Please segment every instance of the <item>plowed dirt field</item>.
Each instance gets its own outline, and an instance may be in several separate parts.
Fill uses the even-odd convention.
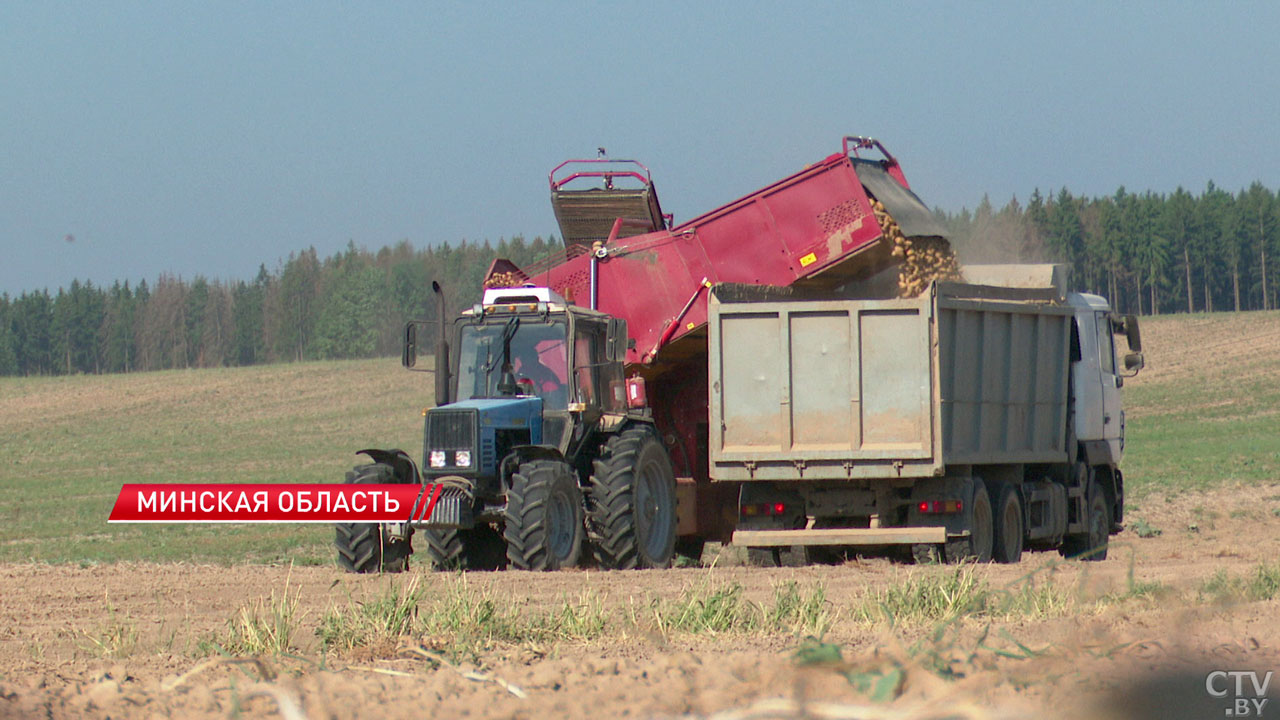
[[[1265,672],[1280,666],[1280,595],[1259,601],[1228,581],[1246,581],[1280,556],[1280,488],[1147,500],[1143,519],[1162,533],[1149,539],[1123,534],[1102,563],[1065,562],[1046,554],[1027,554],[1019,565],[959,569],[996,593],[1031,586],[1061,590],[1042,606],[962,615],[957,620],[918,618],[893,626],[883,617],[860,617],[876,592],[956,577],[956,567],[912,566],[885,558],[800,568],[711,567],[642,572],[495,573],[460,576],[419,571],[395,578],[350,576],[329,568],[115,564],[92,567],[11,565],[0,568],[0,716],[121,718],[263,716],[320,718],[505,717],[785,717],[1012,717],[1046,713],[1069,717],[1115,706],[1109,696],[1157,673],[1175,673],[1176,709],[1209,709],[1219,718],[1227,702],[1204,693],[1204,675],[1215,669]],[[492,600],[500,610],[532,618],[594,603],[610,628],[549,642],[499,639],[462,654],[442,652],[451,638],[408,634],[380,646],[325,653],[316,632],[327,613],[404,589],[416,576],[424,614],[435,598],[447,596]],[[656,615],[694,593],[706,599],[715,589],[740,588],[742,606],[771,607],[777,589],[794,582],[802,591],[822,587],[831,624],[823,640],[842,647],[844,664],[799,665],[794,658],[803,641],[798,633],[666,628]],[[223,660],[200,649],[201,640],[224,638],[239,609],[269,604],[287,595],[298,599],[291,654],[261,656],[261,664]],[[881,677],[900,669],[903,680],[888,702],[875,704],[846,676]],[[1150,696],[1138,703],[1156,717],[1173,717],[1168,697]],[[770,698],[787,702],[778,714],[742,715]],[[1203,507],[1219,508],[1205,525]]]

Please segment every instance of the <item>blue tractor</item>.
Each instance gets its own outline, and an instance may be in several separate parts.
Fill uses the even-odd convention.
[[[673,558],[677,527],[675,477],[671,462],[647,408],[629,400],[623,365],[628,343],[626,321],[571,304],[546,287],[486,289],[482,301],[447,324],[438,285],[434,284],[440,312],[435,371],[437,406],[425,412],[423,460],[420,466],[402,450],[363,450],[374,461],[347,472],[346,483],[435,483],[444,487],[431,515],[417,523],[336,525],[337,562],[352,573],[406,570],[415,530],[423,531],[427,555],[434,568],[484,570],[505,568],[551,570],[593,562],[604,568],[666,567]],[[404,365],[413,369],[417,356],[417,329],[427,324],[417,320],[406,327]]]

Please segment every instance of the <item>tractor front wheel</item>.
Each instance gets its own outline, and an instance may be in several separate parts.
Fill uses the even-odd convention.
[[[584,531],[582,494],[572,469],[566,462],[542,459],[523,463],[513,477],[508,491],[504,533],[507,558],[512,568],[530,570],[555,570],[576,565],[580,557]]]
[[[411,534],[403,539],[389,534],[381,523],[337,523],[336,528],[335,543],[338,564],[346,570],[354,573],[402,572],[408,569],[409,557],[412,553]],[[393,467],[382,462],[357,466],[346,473],[345,484],[394,484],[398,483]]]
[[[429,529],[422,531],[426,541],[427,554],[434,570],[457,570],[488,571],[504,569],[507,564],[505,541],[502,534],[489,524],[481,524],[471,529]]]

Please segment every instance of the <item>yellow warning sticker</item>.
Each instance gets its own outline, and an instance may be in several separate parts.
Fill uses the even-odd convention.
[[[816,254],[812,252],[800,258],[800,262],[802,267],[806,267],[816,262]]]
[[[687,329],[689,330],[693,330],[696,326],[696,324],[690,321],[687,325]]]

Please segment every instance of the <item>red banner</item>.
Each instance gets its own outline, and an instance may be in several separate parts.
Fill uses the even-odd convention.
[[[112,523],[373,523],[387,522],[398,523],[429,519],[441,492],[441,485],[367,484],[124,484],[109,518]]]

